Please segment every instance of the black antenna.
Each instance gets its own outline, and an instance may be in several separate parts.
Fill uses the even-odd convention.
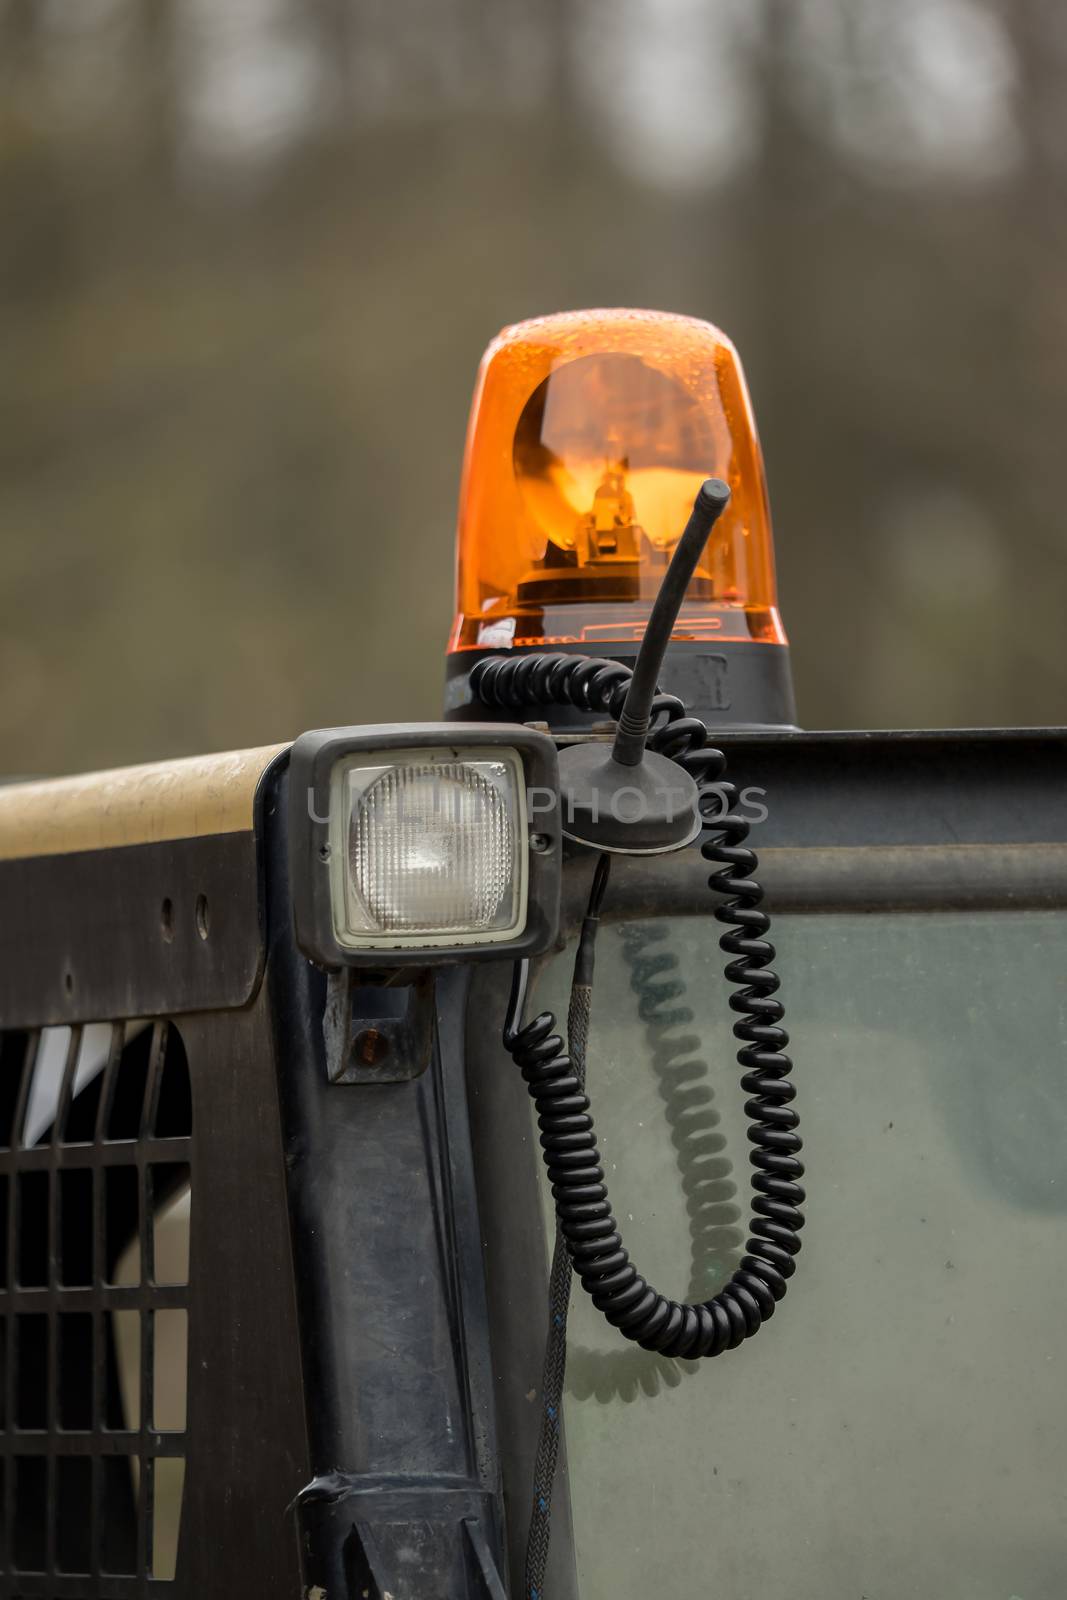
[[[635,665],[631,682],[619,721],[612,753],[612,760],[628,767],[639,766],[643,756],[652,703],[656,693],[664,656],[687,589],[712,529],[731,499],[729,486],[721,479],[711,478],[704,482],[697,494],[692,513],[679,540],[655,600]]]
[[[598,849],[628,854],[652,854],[683,847],[699,834],[702,824],[695,781],[680,765],[663,755],[646,749],[650,718],[664,656],[687,589],[713,526],[729,503],[730,489],[721,479],[707,479],[698,492],[691,515],[660,586],[641,645],[611,751],[596,743],[574,744],[559,753],[563,832],[570,838]]]

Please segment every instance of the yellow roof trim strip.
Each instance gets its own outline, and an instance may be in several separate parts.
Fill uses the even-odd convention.
[[[105,849],[252,830],[255,795],[261,776],[276,757],[290,747],[285,743],[255,749],[151,764],[51,780],[0,785],[0,861]]]

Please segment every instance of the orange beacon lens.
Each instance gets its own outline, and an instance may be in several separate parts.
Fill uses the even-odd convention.
[[[640,643],[655,595],[704,478],[726,479],[733,493],[690,583],[672,637],[672,647],[752,646],[784,657],[786,640],[776,606],[772,543],[761,453],[740,363],[731,341],[708,323],[680,316],[635,310],[596,310],[547,316],[506,328],[490,346],[481,363],[469,424],[460,503],[458,543],[458,611],[450,645],[452,679],[465,652],[552,650],[624,656]],[[790,713],[744,720],[793,721]]]

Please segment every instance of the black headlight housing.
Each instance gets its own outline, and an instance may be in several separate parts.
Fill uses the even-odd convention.
[[[324,968],[429,966],[463,960],[532,956],[551,948],[558,938],[561,842],[558,759],[552,738],[522,725],[431,723],[325,729],[302,734],[290,752],[290,867],[297,943],[309,958]]]

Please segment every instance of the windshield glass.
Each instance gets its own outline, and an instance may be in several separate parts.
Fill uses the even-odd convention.
[[[742,1349],[701,1365],[668,1362],[624,1342],[574,1287],[565,1413],[570,1494],[581,1595],[643,1600],[650,1594],[712,1594],[730,1600],[789,1594],[791,1600],[933,1600],[1061,1600],[1067,1551],[1062,1485],[1067,1481],[1067,1279],[1060,1268],[1067,1244],[1067,917],[1051,912],[780,916],[775,923],[807,1168],[807,1221],[796,1279],[773,1321]],[[748,1209],[748,1148],[715,921],[705,916],[602,928],[587,1073],[614,1210],[637,1268],[668,1295],[703,1298],[721,1286],[739,1259]],[[545,973],[536,1000],[566,1014],[571,951]]]

